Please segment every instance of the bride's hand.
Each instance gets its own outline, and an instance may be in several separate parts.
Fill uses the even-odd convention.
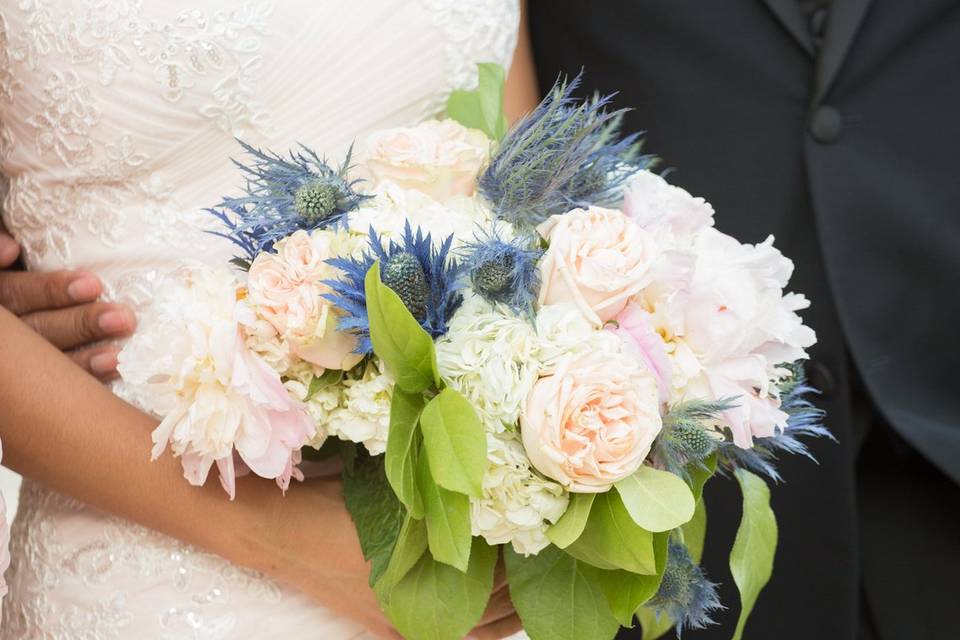
[[[334,478],[317,478],[292,486],[284,497],[277,493],[271,517],[261,519],[258,526],[246,532],[250,553],[256,568],[285,580],[298,589],[341,614],[355,620],[380,638],[400,639],[379,607],[374,591],[368,585],[370,566],[363,558],[353,523],[343,501],[341,481]],[[496,571],[493,595],[480,624],[468,637],[482,640],[500,640],[520,630],[520,624],[509,598],[503,566],[499,564]],[[276,492],[274,483],[251,478],[252,482]],[[226,553],[233,555],[239,551],[233,550]]]
[[[108,345],[91,346],[101,340],[127,335],[133,331],[135,324],[134,314],[121,305],[97,302],[102,290],[101,282],[92,274],[74,271],[61,271],[48,273],[17,271],[11,269],[20,254],[20,245],[0,226],[0,306],[5,307],[56,347],[65,351],[81,367],[104,381],[116,376],[116,347]]]

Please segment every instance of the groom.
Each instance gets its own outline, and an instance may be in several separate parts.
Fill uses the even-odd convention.
[[[530,20],[540,83],[546,89],[561,72],[572,76],[585,69],[583,93],[619,91],[617,105],[634,107],[624,121],[627,130],[648,129],[647,151],[660,155],[672,181],[715,205],[718,227],[742,240],[759,242],[772,232],[780,249],[797,264],[791,286],[814,301],[804,318],[820,336],[807,368],[838,441],[812,444],[820,466],[803,459],[784,460],[779,468],[786,482],[773,493],[781,535],[773,578],[760,597],[744,636],[752,640],[943,640],[960,638],[956,598],[960,569],[960,337],[960,180],[956,169],[960,138],[960,4],[953,0],[733,0],[718,2],[623,0],[587,3],[576,0],[531,1]],[[710,532],[704,566],[729,608],[715,616],[720,625],[683,636],[696,639],[730,638],[740,603],[726,561],[741,512],[735,483],[713,482],[708,491]],[[637,630],[623,632],[623,638],[640,638]]]

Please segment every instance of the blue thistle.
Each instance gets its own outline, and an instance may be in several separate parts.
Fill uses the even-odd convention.
[[[534,302],[539,292],[540,281],[537,263],[543,252],[533,236],[521,234],[509,241],[503,240],[495,225],[491,231],[482,231],[477,235],[474,242],[463,246],[463,265],[471,286],[474,291],[488,301],[495,304],[504,304],[518,314],[532,314]]]
[[[559,80],[533,112],[525,117],[507,134],[479,180],[479,189],[493,204],[497,216],[522,228],[531,229],[552,215],[565,213],[573,208],[591,205],[614,206],[621,201],[623,184],[634,173],[650,164],[652,158],[640,155],[640,135],[636,134],[620,137],[623,110],[607,112],[612,96],[596,97],[586,101],[577,101],[572,94],[580,83],[580,75],[570,82]]]
[[[701,567],[694,563],[685,545],[670,540],[667,560],[662,580],[658,592],[647,604],[658,616],[665,614],[676,623],[676,633],[679,638],[684,629],[702,629],[715,622],[710,617],[712,612],[724,609],[719,600],[716,590],[717,585],[709,581]]]
[[[289,159],[269,151],[263,151],[237,140],[251,158],[249,165],[233,160],[246,176],[245,197],[225,198],[217,208],[207,210],[227,227],[228,232],[212,232],[231,241],[244,251],[246,257],[239,257],[234,260],[237,265],[249,264],[260,251],[271,251],[275,242],[301,229],[308,231],[327,227],[344,221],[348,212],[356,209],[363,200],[369,197],[356,192],[353,187],[358,181],[348,181],[346,174],[350,167],[350,151],[339,169],[333,169],[313,151],[302,145],[300,151],[290,152]]]
[[[717,401],[695,400],[680,403],[671,407],[663,419],[663,426],[654,446],[654,458],[669,471],[684,478],[688,478],[688,469],[690,465],[700,464],[723,445],[723,437],[717,437],[711,425],[722,420],[722,413],[736,406],[735,398],[725,398]]]
[[[781,409],[788,414],[787,425],[773,436],[762,438],[754,438],[754,446],[750,449],[743,449],[731,443],[723,443],[719,452],[720,460],[727,469],[744,468],[765,475],[773,481],[779,483],[782,479],[774,466],[778,453],[800,454],[816,462],[807,445],[800,437],[825,437],[835,441],[833,436],[823,423],[825,412],[812,404],[808,397],[820,392],[806,384],[806,377],[801,363],[797,362],[787,366],[792,373],[779,382],[779,390],[781,401]]]
[[[401,242],[390,241],[386,249],[373,226],[369,231],[369,250],[358,258],[336,258],[326,261],[343,272],[341,279],[325,281],[333,292],[323,296],[344,312],[337,325],[340,330],[354,333],[359,338],[356,353],[365,355],[372,353],[365,292],[365,276],[375,262],[379,260],[382,282],[395,291],[423,328],[433,337],[444,335],[450,318],[462,302],[459,283],[462,267],[455,261],[448,259],[454,236],[449,236],[438,247],[434,247],[429,233],[424,236],[419,227],[415,233],[407,221]]]

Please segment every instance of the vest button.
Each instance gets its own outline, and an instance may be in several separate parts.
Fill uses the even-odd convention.
[[[810,120],[809,127],[810,133],[815,140],[823,144],[828,144],[834,142],[840,138],[842,131],[842,119],[838,110],[830,106],[821,106],[814,111]]]

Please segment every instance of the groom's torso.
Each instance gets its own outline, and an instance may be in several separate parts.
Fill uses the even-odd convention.
[[[810,368],[811,377],[825,392],[823,402],[840,442],[814,445],[820,468],[800,459],[780,466],[787,483],[775,493],[782,536],[778,570],[749,627],[785,638],[853,638],[857,615],[858,577],[853,467],[859,436],[850,425],[847,350],[852,354],[881,410],[901,434],[956,481],[960,476],[960,395],[952,391],[952,372],[960,369],[960,347],[952,328],[960,314],[960,182],[954,169],[960,132],[960,7],[954,0],[832,0],[830,21],[822,28],[816,2],[793,0],[741,0],[725,2],[663,2],[652,0],[608,0],[598,4],[561,0],[531,3],[531,23],[541,84],[549,85],[559,71],[574,74],[584,68],[586,91],[619,92],[616,104],[635,108],[626,117],[627,130],[648,130],[646,150],[663,158],[662,168],[677,167],[670,180],[714,203],[719,227],[745,241],[760,241],[770,233],[797,268],[790,287],[811,297],[814,305],[803,315],[820,337]],[[731,538],[737,514],[711,514],[712,535]],[[736,608],[736,591],[725,591],[725,603]],[[728,574],[713,577],[729,583]]]

